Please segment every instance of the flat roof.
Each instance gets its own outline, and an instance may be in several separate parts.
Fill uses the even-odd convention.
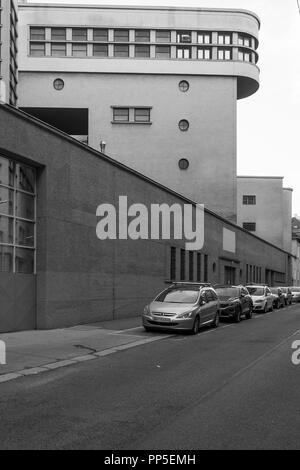
[[[213,12],[236,13],[242,13],[254,17],[257,21],[260,28],[261,21],[257,14],[249,10],[245,9],[223,8],[182,7],[166,6],[162,6],[122,5],[115,5],[77,4],[67,4],[47,3],[43,4],[39,3],[19,3],[19,8],[33,8],[37,7],[48,8],[64,8],[87,9],[99,9],[132,10],[168,11],[177,12],[175,11],[181,12],[185,11],[192,12]]]

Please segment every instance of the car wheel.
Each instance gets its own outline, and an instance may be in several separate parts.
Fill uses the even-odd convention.
[[[240,307],[237,307],[234,318],[235,322],[237,323],[241,321],[241,316],[242,312]]]
[[[196,316],[193,326],[193,327],[191,331],[192,334],[195,335],[199,332],[200,323],[199,316]]]
[[[251,305],[249,308],[249,312],[247,312],[245,316],[247,320],[248,319],[251,319],[253,315],[253,310]]]
[[[216,328],[219,326],[220,321],[220,317],[219,312],[217,312],[215,318],[212,323],[212,325],[215,329]]]

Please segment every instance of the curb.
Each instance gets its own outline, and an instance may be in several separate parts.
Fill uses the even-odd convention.
[[[52,363],[46,364],[42,366],[25,369],[15,372],[0,375],[0,383],[3,383],[21,378],[23,377],[41,374],[41,373],[57,369],[92,360],[98,359],[115,353],[121,351],[125,350],[146,344],[151,343],[155,341],[162,340],[170,337],[173,335],[166,335],[162,337],[155,337],[147,339],[139,340],[134,342],[119,346],[113,347],[100,351],[86,355],[77,356],[71,359],[63,360],[56,361]]]

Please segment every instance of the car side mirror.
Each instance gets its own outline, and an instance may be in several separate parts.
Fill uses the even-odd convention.
[[[206,303],[205,299],[201,298],[203,299],[200,299],[200,306],[202,306],[206,304]]]

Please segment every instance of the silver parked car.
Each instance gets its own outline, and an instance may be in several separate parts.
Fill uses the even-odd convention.
[[[290,305],[292,304],[292,300],[293,296],[292,295],[292,291],[290,287],[281,287],[281,289],[285,299],[285,305]]]
[[[158,295],[150,304],[145,307],[142,318],[144,327],[146,331],[153,329],[162,330],[185,330],[190,332],[196,334],[201,326],[210,324],[216,328],[219,324],[219,299],[214,289],[209,284],[193,283],[174,283]]]
[[[298,286],[293,286],[289,289],[291,289],[292,295],[292,301],[295,302],[300,302],[300,287]]]

